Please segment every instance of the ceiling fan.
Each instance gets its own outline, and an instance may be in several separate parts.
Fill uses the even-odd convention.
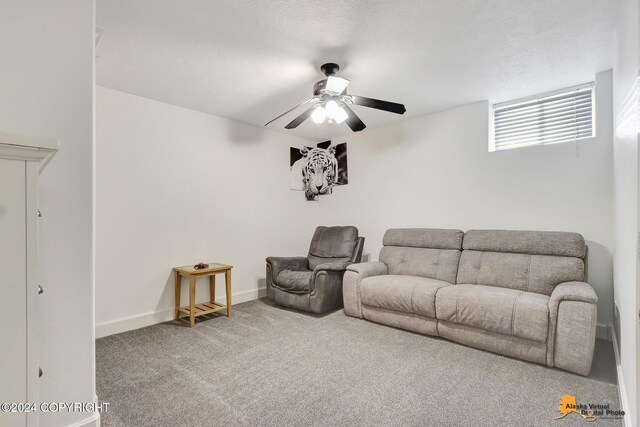
[[[313,97],[304,101],[265,124],[266,126],[289,113],[302,105],[312,105],[308,109],[285,126],[286,129],[294,129],[310,117],[316,123],[320,124],[326,120],[330,123],[340,123],[344,122],[355,132],[363,130],[366,126],[350,107],[350,105],[358,105],[404,115],[406,110],[404,105],[397,103],[347,94],[346,90],[350,82],[349,80],[335,76],[340,67],[334,63],[326,63],[320,68],[327,78],[319,81],[314,86]]]

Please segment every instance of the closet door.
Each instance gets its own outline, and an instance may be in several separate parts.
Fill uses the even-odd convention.
[[[26,184],[27,162],[19,160],[8,160],[0,159],[0,333],[0,398],[0,402],[27,402],[27,276],[26,207],[27,201]],[[0,425],[20,426],[26,424],[26,415],[22,413],[12,413],[0,412]]]

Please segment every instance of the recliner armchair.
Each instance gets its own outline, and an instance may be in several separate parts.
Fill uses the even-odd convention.
[[[348,265],[360,262],[365,238],[358,236],[358,228],[351,226],[339,226],[329,227],[321,226],[316,228],[307,257],[267,257],[266,262],[266,277],[267,297],[281,306],[298,309],[303,311],[320,314],[343,306],[342,279]]]

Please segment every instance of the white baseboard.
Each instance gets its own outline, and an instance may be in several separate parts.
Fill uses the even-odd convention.
[[[99,338],[115,334],[145,327],[171,320],[174,318],[174,307],[168,309],[145,313],[138,315],[102,323],[96,324],[95,331],[96,338]],[[257,299],[266,296],[266,288],[259,288],[259,289],[233,293],[233,305]],[[226,299],[225,297],[216,298],[216,302],[225,303]]]
[[[92,416],[86,419],[74,424],[67,426],[68,427],[100,427],[100,416],[99,412],[94,412]]]
[[[624,379],[621,363],[621,359],[618,350],[617,339],[613,326],[610,326],[610,335],[612,338],[613,345],[616,364],[618,393],[620,398],[621,409],[625,411],[625,414],[623,419],[625,427],[633,427],[630,416],[629,408]]]
[[[597,323],[596,328],[596,338],[605,340],[610,341],[612,340],[610,331],[612,330],[611,325],[605,324]]]

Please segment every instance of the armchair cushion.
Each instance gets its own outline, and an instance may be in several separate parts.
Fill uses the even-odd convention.
[[[286,268],[278,271],[274,281],[277,286],[282,289],[294,293],[308,293],[314,290],[314,285],[317,275],[322,272],[341,275],[349,264],[348,262],[337,262],[335,263],[326,263],[316,266],[314,270],[303,269],[299,270],[289,269]],[[301,260],[295,261],[295,257],[286,261],[280,261],[279,266],[292,267],[301,267],[305,264]]]
[[[309,293],[312,289],[312,282],[313,272],[310,270],[300,270],[302,271],[284,269],[279,272],[275,279],[275,284],[281,288],[294,293]]]
[[[338,227],[340,226],[330,227],[321,226],[316,228],[310,246],[308,258],[309,268],[312,269],[321,264],[329,262],[347,262],[352,261],[354,250],[358,242],[358,231],[356,227],[352,226]]]

